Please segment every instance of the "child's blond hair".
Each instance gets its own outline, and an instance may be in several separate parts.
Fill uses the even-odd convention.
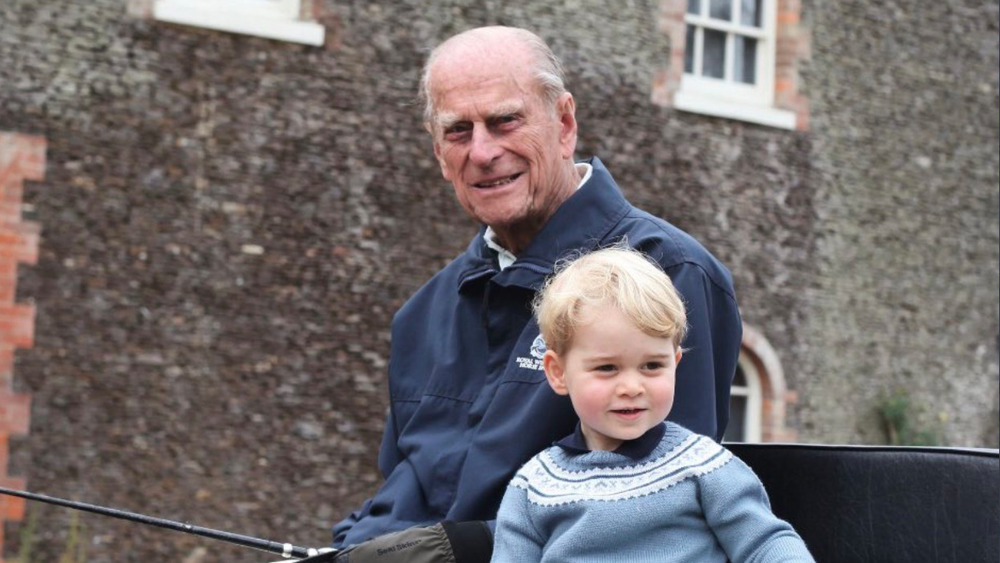
[[[617,245],[588,253],[557,265],[555,274],[545,284],[533,302],[533,309],[547,348],[561,355],[567,351],[577,327],[600,320],[592,316],[597,307],[607,304],[615,306],[643,332],[652,336],[671,339],[678,350],[687,330],[685,307],[670,278],[658,265],[640,252],[623,245]]]

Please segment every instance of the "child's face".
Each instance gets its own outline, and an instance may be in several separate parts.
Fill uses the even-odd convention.
[[[613,305],[602,305],[592,311],[594,322],[578,327],[567,351],[561,356],[550,350],[545,354],[544,365],[549,384],[559,394],[568,394],[581,421],[581,426],[588,448],[592,450],[615,450],[623,441],[637,438],[667,417],[673,402],[676,366],[682,355],[669,338],[651,336],[641,331]]]

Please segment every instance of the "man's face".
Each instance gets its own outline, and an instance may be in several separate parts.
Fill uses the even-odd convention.
[[[567,161],[572,158],[576,139],[575,109],[571,95],[565,94],[557,100],[554,108],[542,98],[528,62],[513,60],[483,60],[484,56],[467,55],[435,64],[431,87],[435,110],[431,125],[435,153],[445,178],[452,182],[459,202],[473,218],[492,227],[504,243],[521,238],[526,244],[577,186],[567,173]]]

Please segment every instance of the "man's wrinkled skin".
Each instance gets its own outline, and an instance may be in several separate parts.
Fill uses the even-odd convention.
[[[430,93],[433,111],[428,127],[434,141],[434,150],[444,177],[452,183],[458,200],[471,217],[493,229],[502,245],[515,255],[525,248],[557,209],[574,191],[580,180],[573,158],[577,137],[574,98],[566,91],[552,103],[543,96],[534,71],[536,67],[530,47],[517,40],[516,30],[504,28],[481,28],[460,35],[444,44],[431,69]]]

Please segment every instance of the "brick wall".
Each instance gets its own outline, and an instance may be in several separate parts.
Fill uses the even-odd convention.
[[[801,0],[777,0],[777,28],[775,60],[775,106],[796,112],[796,127],[800,130],[807,130],[809,126],[809,106],[808,99],[801,91],[800,65],[809,57],[810,41],[806,27],[802,25],[801,13],[802,9]]]
[[[20,348],[30,348],[33,343],[35,310],[33,305],[18,304],[16,300],[17,270],[19,263],[35,264],[37,257],[39,225],[22,219],[23,180],[40,180],[44,177],[45,157],[45,143],[44,138],[0,131],[0,485],[10,488],[25,488],[24,476],[13,476],[8,474],[9,442],[11,436],[27,434],[30,420],[30,394],[14,392],[14,350]],[[24,515],[24,500],[0,495],[0,556],[4,542],[2,522],[7,521],[20,521]]]

